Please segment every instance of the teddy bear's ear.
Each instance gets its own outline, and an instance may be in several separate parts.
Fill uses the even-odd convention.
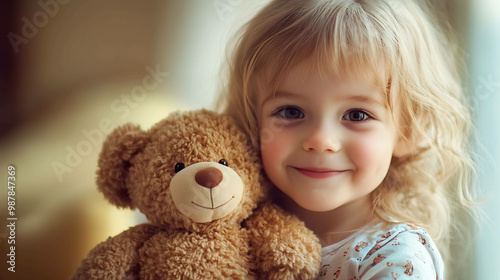
[[[131,164],[131,159],[144,148],[147,140],[147,134],[136,125],[130,124],[126,124],[117,128],[108,136],[103,144],[102,150],[99,156],[97,175],[97,184],[98,188],[104,195],[109,202],[119,207],[130,208],[135,207],[129,195],[129,191],[126,185],[126,180]]]

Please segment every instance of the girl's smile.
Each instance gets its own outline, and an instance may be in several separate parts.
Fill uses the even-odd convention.
[[[337,170],[325,168],[316,168],[312,167],[304,168],[292,167],[300,173],[308,177],[316,179],[323,179],[339,175],[347,171],[348,170]]]

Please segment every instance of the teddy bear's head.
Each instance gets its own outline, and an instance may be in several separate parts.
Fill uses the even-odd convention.
[[[155,125],[148,131],[141,130],[138,126],[127,124],[117,128],[107,137],[99,157],[97,176],[97,184],[99,189],[111,203],[119,207],[138,208],[153,223],[157,225],[198,231],[217,223],[240,222],[249,216],[260,201],[264,198],[266,191],[261,174],[261,167],[259,159],[244,133],[238,128],[230,118],[207,110],[201,110],[182,113],[173,113]]]

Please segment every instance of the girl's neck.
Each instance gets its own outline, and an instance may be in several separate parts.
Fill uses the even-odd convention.
[[[316,212],[307,210],[301,207],[286,195],[276,189],[276,193],[274,195],[274,199],[277,204],[285,210],[296,215],[300,219],[305,222],[306,226],[314,232],[318,236],[323,247],[329,245],[339,242],[348,237],[367,224],[374,220],[374,216],[371,210],[371,204],[369,199],[369,195],[332,210],[323,212]]]

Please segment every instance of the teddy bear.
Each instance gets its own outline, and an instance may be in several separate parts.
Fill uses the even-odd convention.
[[[148,219],[148,223],[137,225],[99,244],[91,250],[74,273],[71,279],[314,279],[318,276],[320,261],[320,247],[318,238],[296,217],[284,211],[270,201],[268,196],[270,184],[263,173],[259,156],[244,134],[231,118],[205,109],[192,111],[172,113],[146,131],[134,124],[126,124],[116,128],[105,140],[98,160],[97,181],[98,189],[110,203],[123,208],[139,209]]]

